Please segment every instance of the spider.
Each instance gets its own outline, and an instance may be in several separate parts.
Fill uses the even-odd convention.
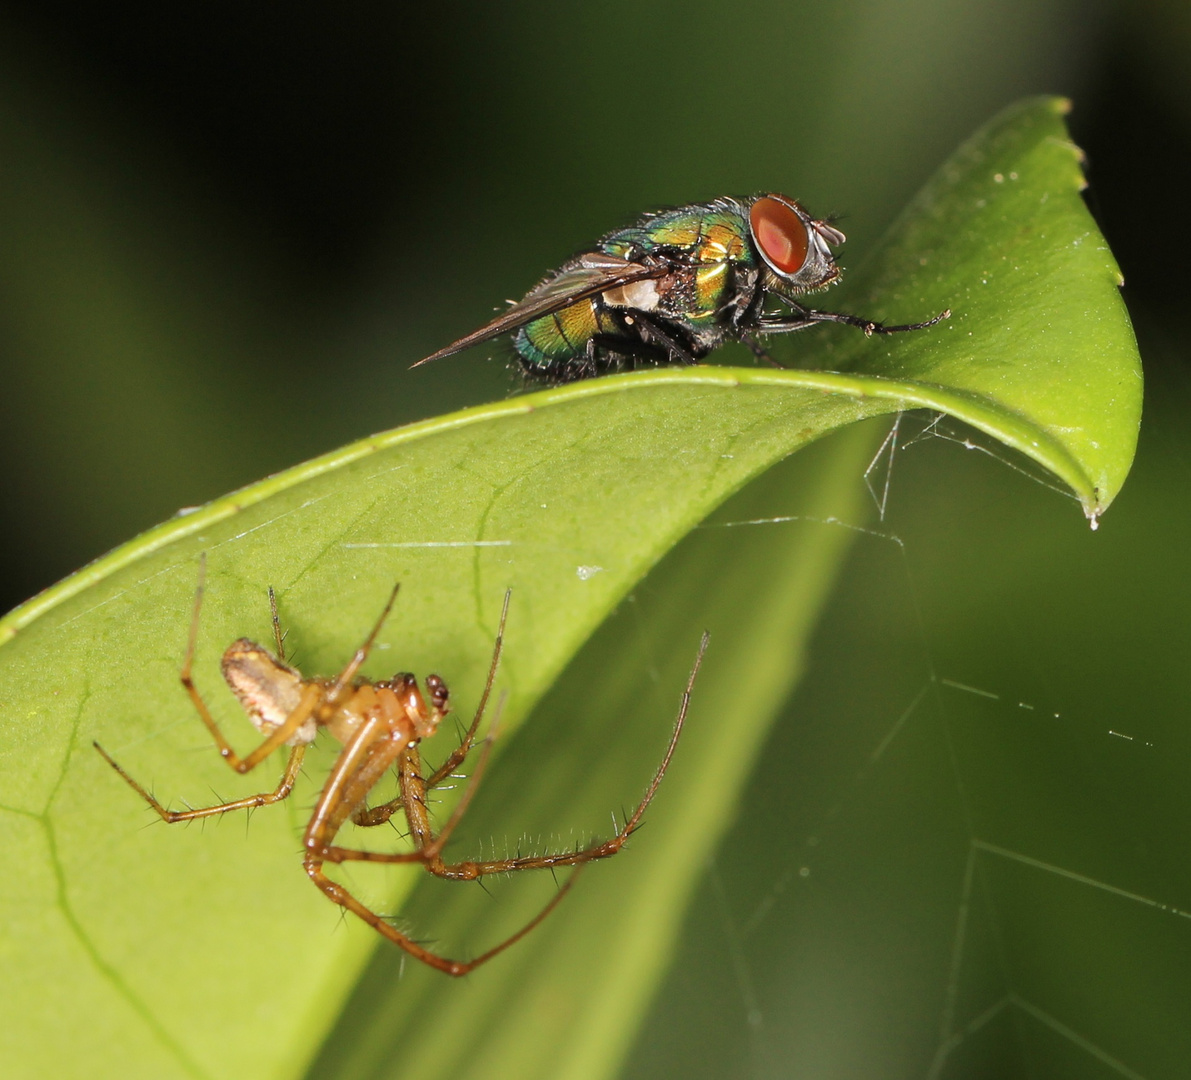
[[[322,727],[343,744],[315,805],[303,835],[305,873],[326,896],[418,960],[451,976],[464,976],[510,947],[541,923],[559,904],[586,863],[616,855],[639,825],[669,766],[685,721],[692,689],[709,639],[705,632],[684,692],[668,747],[641,801],[612,838],[575,851],[494,860],[446,862],[442,852],[474,796],[491,752],[492,735],[487,738],[467,787],[444,826],[436,833],[430,821],[426,795],[462,765],[471,750],[488,702],[499,664],[511,592],[506,592],[486,681],[474,716],[458,747],[428,776],[423,773],[418,743],[433,734],[449,710],[447,685],[437,674],[425,677],[425,696],[413,674],[399,673],[389,680],[373,681],[358,675],[395,601],[400,585],[394,587],[375,625],[340,673],[333,678],[306,677],[287,663],[275,597],[269,589],[276,654],[245,638],[235,641],[224,651],[221,667],[224,678],[264,740],[244,757],[234,752],[194,684],[191,673],[204,590],[205,558],[200,561],[189,639],[179,679],[225,760],[237,773],[246,774],[284,744],[292,749],[276,789],[211,806],[177,811],[167,809],[96,742],[95,749],[165,822],[172,824],[280,802],[290,796],[306,750]],[[421,863],[431,875],[468,882],[490,874],[571,866],[576,868],[544,908],[519,931],[471,960],[455,960],[436,953],[404,934],[325,874],[323,865],[354,861],[378,863]],[[397,812],[404,814],[413,851],[386,854],[338,846],[335,837],[348,820],[364,827],[383,825]],[[369,808],[366,796],[392,766],[397,773],[399,794],[389,802]]]

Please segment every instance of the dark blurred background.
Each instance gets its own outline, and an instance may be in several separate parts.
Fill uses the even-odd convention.
[[[1191,173],[1191,18],[1184,4],[860,2],[817,4],[608,3],[429,6],[362,3],[332,11],[318,4],[79,5],[42,0],[0,5],[0,610],[8,608],[169,514],[375,430],[514,392],[517,380],[482,351],[409,374],[408,363],[472,327],[578,247],[650,206],[768,188],[788,189],[820,212],[840,212],[851,241],[844,259],[861,259],[901,205],[964,135],[1009,101],[1026,93],[1063,92],[1076,100],[1071,125],[1089,156],[1090,200],[1121,261],[1150,369],[1179,366],[1190,226],[1184,203]]]

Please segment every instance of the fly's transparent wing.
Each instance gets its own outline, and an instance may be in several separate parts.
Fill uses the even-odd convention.
[[[670,268],[666,263],[654,261],[636,262],[593,251],[580,256],[529,292],[522,300],[512,305],[484,326],[415,363],[413,367],[452,355],[472,346],[503,335],[530,321],[558,311],[601,292],[638,281],[666,276]]]

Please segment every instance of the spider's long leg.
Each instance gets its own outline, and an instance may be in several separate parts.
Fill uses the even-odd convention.
[[[214,739],[224,760],[239,773],[246,773],[288,741],[312,715],[321,723],[334,713],[343,694],[350,689],[352,680],[367,657],[395,601],[399,586],[395,585],[384,608],[366,639],[329,689],[316,682],[308,682],[303,687],[299,703],[282,724],[273,730],[261,744],[243,758],[237,755],[224,736],[194,684],[191,671],[197,633],[198,618],[203,592],[204,559],[200,567],[200,580],[196,591],[195,610],[186,657],[180,674],[180,678],[202,720]]]
[[[278,660],[285,664],[286,658],[284,639],[285,635],[281,629],[275,592],[272,586],[268,586],[268,595]]]
[[[189,657],[180,677],[201,719],[216,742],[221,756],[232,769],[241,774],[246,774],[290,739],[324,701],[324,689],[316,683],[307,684],[303,689],[299,704],[283,723],[270,733],[268,737],[245,756],[238,755],[227,741],[190,677]]]
[[[449,834],[466,807],[484,769],[491,743],[487,746],[466,793],[442,832],[434,838],[425,820],[424,785],[415,755],[408,753],[401,762],[402,797],[397,801],[405,809],[416,847],[412,852],[392,854],[351,849],[330,845],[308,853],[304,864],[308,876],[331,900],[354,914],[390,941],[427,965],[452,976],[464,975],[506,950],[538,926],[559,904],[588,862],[617,854],[638,826],[658,789],[670,763],[687,716],[693,687],[707,647],[709,637],[705,632],[684,692],[668,748],[638,806],[612,839],[579,851],[512,859],[444,864],[439,854]],[[456,880],[473,880],[487,874],[570,865],[576,868],[549,903],[526,925],[496,946],[470,961],[453,960],[428,950],[391,925],[324,874],[323,865],[327,862],[423,863],[432,874]]]
[[[334,847],[308,854],[304,866],[312,881],[332,900],[361,919],[384,937],[424,963],[451,976],[466,975],[519,941],[548,917],[570,889],[583,868],[579,866],[537,915],[514,934],[480,955],[468,961],[449,959],[417,943],[358,900],[344,887],[328,878],[322,870],[325,861],[366,861],[392,863],[422,862],[427,865],[427,841],[432,839],[424,803],[425,787],[414,747],[401,762],[402,796],[393,802],[404,807],[417,849],[411,852],[391,855]],[[390,803],[365,814],[389,811]],[[432,857],[434,862],[441,865],[436,853]]]
[[[237,772],[245,773],[290,739],[312,715],[320,723],[324,723],[334,714],[344,694],[352,689],[352,681],[369,654],[393,606],[400,586],[397,582],[367,637],[328,689],[316,682],[309,682],[304,685],[299,703],[282,724],[272,731],[265,740],[243,759],[237,756],[226,741],[190,678],[190,667],[194,641],[194,630],[183,671],[182,680],[203,720],[217,741],[222,755]],[[199,595],[196,601],[196,620],[201,591],[201,581]],[[275,632],[279,632],[275,622]]]
[[[391,855],[333,847],[324,850],[321,857],[308,854],[305,865],[308,875],[330,899],[355,914],[383,936],[422,962],[452,976],[462,976],[474,970],[519,941],[544,921],[560,903],[588,862],[616,854],[636,828],[657,791],[675,750],[688,710],[692,689],[708,643],[708,635],[704,633],[695,663],[685,689],[671,739],[666,752],[643,798],[613,839],[577,852],[514,859],[446,865],[436,856],[440,845],[436,842],[404,855]],[[574,865],[575,870],[554,896],[535,917],[507,939],[470,961],[457,961],[438,955],[413,941],[360,902],[343,887],[327,878],[322,869],[324,859],[336,861],[397,862],[423,861],[430,872],[449,878],[472,879],[491,873]]]
[[[332,901],[354,914],[384,937],[423,963],[451,976],[463,976],[485,963],[524,937],[545,919],[561,901],[574,882],[576,875],[572,874],[547,905],[528,923],[515,934],[498,945],[470,961],[453,960],[436,953],[415,942],[358,900],[342,886],[328,878],[322,871],[323,860],[309,855],[304,864],[308,876]]]
[[[362,806],[353,813],[352,820],[357,826],[372,827],[386,823],[398,810],[411,807],[407,815],[411,834],[420,848],[432,838],[426,806],[425,792],[437,786],[461,765],[473,747],[476,734],[483,718],[499,665],[511,594],[510,588],[505,594],[486,682],[471,723],[457,747],[428,779],[422,779],[420,756],[417,747],[410,748],[401,758],[399,769],[401,793],[389,802],[371,807]]]
[[[512,589],[507,589],[505,595],[486,682],[473,719],[463,739],[456,749],[425,783],[427,789],[435,787],[448,777],[465,759],[470,751],[487,705],[497,672],[503,647],[503,639]]]
[[[639,804],[611,839],[593,844],[578,851],[486,861],[466,861],[447,865],[437,860],[427,862],[427,869],[438,876],[458,880],[470,880],[490,874],[573,865],[578,866],[591,861],[610,857],[618,853],[631,835],[637,829],[646,810],[655,796],[673,756],[686,719],[693,687],[709,641],[709,634],[704,634],[683,695],[671,738],[664,756]]]
[[[352,816],[356,824],[367,826],[381,824],[398,809],[403,809],[415,851],[401,853],[374,852],[346,848],[329,844],[321,849],[321,859],[330,862],[359,861],[385,863],[404,863],[419,862],[435,873],[442,864],[439,854],[468,807],[482,778],[490,756],[493,738],[490,734],[464,793],[443,828],[436,836],[431,826],[426,799],[426,785],[420,774],[420,759],[417,746],[407,749],[397,761],[400,795],[388,803],[359,811]]]
[[[367,637],[326,693],[326,707],[333,709],[344,692],[349,689],[352,681],[367,658],[395,602],[400,586],[399,581],[394,587],[383,609]]]
[[[372,807],[360,806],[351,816],[352,823],[362,827],[372,827],[384,824],[398,811],[405,810],[410,837],[417,849],[424,847],[431,835],[425,792],[427,787],[421,777],[421,761],[418,746],[406,748],[398,759],[397,768],[399,783],[399,794],[392,800]],[[416,851],[406,861],[421,861],[420,853]]]
[[[238,755],[224,736],[193,681],[192,669],[197,640],[199,619],[205,586],[206,559],[204,554],[200,559],[200,567],[187,648],[179,678],[201,719],[214,740],[223,759],[237,772],[245,774],[289,740],[324,701],[325,692],[319,684],[311,683],[306,685],[296,708],[267,738],[245,757]]]
[[[411,834],[420,848],[433,839],[426,808],[425,792],[437,786],[461,765],[474,745],[474,740],[486,709],[499,665],[512,590],[506,589],[486,682],[472,721],[459,745],[427,780],[421,777],[420,756],[416,747],[409,750],[401,759],[400,769],[401,793],[389,802],[372,807],[361,807],[351,817],[357,826],[370,827],[385,824],[400,808],[411,807],[407,815]]]
[[[118,764],[96,741],[92,745],[108,763],[149,805],[167,824],[219,815],[236,810],[255,808],[283,801],[291,793],[305,753],[305,745],[300,745],[293,747],[282,777],[274,791],[254,795],[208,807],[189,809],[185,811],[172,811],[165,808],[157,799]]]
[[[454,880],[472,880],[490,874],[582,864],[597,859],[607,858],[617,853],[635,830],[656,793],[671,761],[684,725],[694,684],[707,647],[709,636],[705,633],[681,700],[680,707],[666,752],[638,806],[612,838],[578,851],[486,861],[467,861],[451,864],[443,863],[438,856],[443,846],[446,829],[423,847],[417,835],[418,831],[411,818],[418,850],[404,853],[374,852],[330,846],[323,850],[325,861],[346,862],[407,863],[420,861],[435,875]],[[473,787],[482,769],[482,762],[471,782]]]

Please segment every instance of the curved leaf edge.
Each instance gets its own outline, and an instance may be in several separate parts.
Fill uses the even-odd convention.
[[[1016,449],[1049,470],[1074,491],[1093,527],[1115,493],[1099,491],[1089,474],[1059,440],[981,395],[927,383],[828,372],[754,371],[749,369],[697,366],[683,369],[665,369],[628,373],[543,391],[426,420],[374,435],[266,478],[160,524],[57,583],[0,619],[0,646],[46,612],[140,558],[229,517],[273,495],[383,449],[455,428],[522,415],[578,399],[665,385],[703,385],[729,389],[745,386],[786,387],[888,402],[890,412],[922,407],[948,414]]]

